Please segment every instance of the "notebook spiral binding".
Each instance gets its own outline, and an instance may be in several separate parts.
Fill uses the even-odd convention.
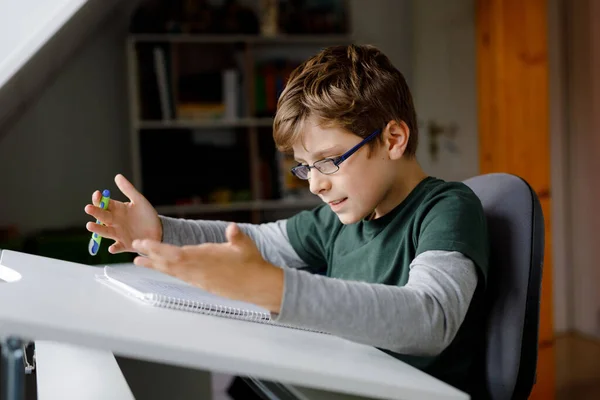
[[[161,295],[153,295],[151,299],[153,305],[171,309],[191,311],[196,311],[209,315],[222,316],[224,315],[233,318],[263,323],[272,323],[271,318],[269,314],[225,306],[210,304],[186,299],[182,299]]]
[[[126,289],[127,285],[105,274],[97,275],[96,279],[125,295],[136,299],[153,306],[170,309],[196,312],[209,315],[225,317],[271,325],[280,326],[295,329],[327,334],[327,333],[319,330],[277,322],[271,318],[270,312],[260,312],[232,307],[208,303],[158,294],[142,293],[138,292],[136,293]]]

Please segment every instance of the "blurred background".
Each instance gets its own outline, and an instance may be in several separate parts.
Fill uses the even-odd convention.
[[[81,3],[66,23],[18,70],[0,79],[0,247],[88,264],[101,264],[132,261],[131,255],[109,255],[105,245],[94,259],[86,252],[89,235],[83,226],[91,219],[82,211],[94,190],[111,189],[114,199],[125,200],[112,180],[118,172],[129,178],[163,215],[259,223],[284,218],[316,204],[304,184],[289,175],[290,160],[274,150],[271,133],[276,102],[291,69],[326,45],[354,43],[373,44],[382,49],[407,79],[416,103],[420,133],[418,158],[428,174],[452,181],[490,172],[510,172],[525,178],[539,195],[544,210],[546,237],[538,382],[531,398],[600,399],[600,295],[596,289],[600,279],[598,235],[600,194],[596,150],[600,149],[600,77],[595,73],[600,66],[600,0],[152,0],[144,1],[88,0]],[[6,15],[7,21],[31,21],[44,16],[43,9],[12,6],[17,17]],[[15,40],[9,35],[0,41],[0,50],[9,55]]]

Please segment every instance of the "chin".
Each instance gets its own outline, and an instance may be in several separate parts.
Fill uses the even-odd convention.
[[[363,218],[358,215],[347,213],[349,214],[343,213],[339,213],[341,214],[336,214],[341,223],[345,225],[353,224],[358,222],[362,220]]]

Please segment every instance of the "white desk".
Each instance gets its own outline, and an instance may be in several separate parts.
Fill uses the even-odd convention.
[[[94,276],[101,268],[71,263],[5,250],[1,254],[0,263],[19,272],[23,277],[17,282],[0,284],[0,304],[11,305],[0,307],[0,335],[21,337],[26,340],[41,340],[61,342],[107,351],[134,358],[239,375],[338,392],[385,399],[468,399],[467,395],[444,383],[374,348],[331,336],[304,331],[193,313],[149,307],[134,301],[95,281]]]

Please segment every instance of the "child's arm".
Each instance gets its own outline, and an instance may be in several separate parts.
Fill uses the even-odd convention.
[[[417,256],[412,263],[408,283],[401,287],[328,278],[296,270],[285,269],[285,286],[280,314],[275,318],[278,322],[307,327],[341,336],[355,341],[404,354],[421,355],[437,355],[451,343],[464,319],[476,288],[478,279],[475,264],[459,252],[437,251],[428,251]]]
[[[269,262],[279,267],[302,268],[307,267],[306,263],[300,258],[289,242],[286,226],[288,220],[279,220],[279,221],[257,225],[251,224],[237,224],[243,232],[253,240],[264,258]],[[159,216],[162,224],[163,235],[162,242],[180,246],[207,243],[226,243],[225,231],[230,222],[220,221],[196,220],[177,219],[163,216]]]

